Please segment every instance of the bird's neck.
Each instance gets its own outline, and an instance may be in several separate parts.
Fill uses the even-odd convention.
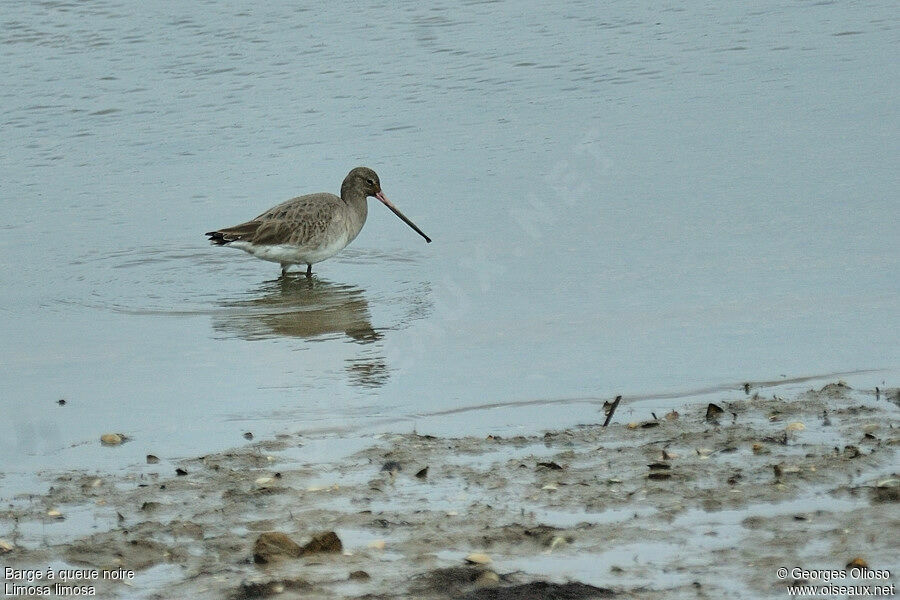
[[[360,190],[351,188],[352,189],[342,189],[341,198],[348,206],[353,216],[353,222],[350,228],[351,239],[356,237],[366,220],[368,204],[366,193]]]
[[[341,198],[349,204],[356,200],[360,200],[365,201],[366,195],[362,188],[353,184],[357,183],[348,177],[342,184],[341,189]]]

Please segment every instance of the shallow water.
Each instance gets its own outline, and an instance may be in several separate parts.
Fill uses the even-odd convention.
[[[852,377],[854,386],[897,385],[900,263],[896,233],[898,188],[896,18],[893,2],[670,6],[637,1],[598,8],[595,3],[444,2],[426,7],[363,2],[356,11],[215,2],[142,6],[112,2],[12,2],[0,16],[0,67],[3,134],[0,138],[0,460],[7,472],[62,467],[115,469],[153,453],[172,458],[240,444],[242,432],[345,431],[369,426],[454,428],[455,433],[564,425],[596,419],[596,401],[620,393],[637,397],[801,376],[872,370]],[[346,171],[360,163],[377,169],[388,196],[435,241],[428,245],[376,202],[361,236],[341,256],[316,266],[316,279],[278,282],[278,266],[206,244],[202,232],[245,220],[296,194],[337,190]],[[439,418],[426,416],[465,407],[538,400],[514,412],[493,407]],[[99,433],[120,430],[134,440],[116,451],[97,446]]]

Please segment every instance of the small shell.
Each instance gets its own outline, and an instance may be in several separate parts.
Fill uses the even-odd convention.
[[[549,546],[549,552],[556,548],[568,544],[565,538],[561,536],[554,536]]]
[[[492,560],[487,554],[481,553],[473,553],[468,555],[465,559],[465,561],[471,564],[488,564],[492,562]]]

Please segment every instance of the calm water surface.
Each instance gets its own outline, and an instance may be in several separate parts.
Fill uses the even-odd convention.
[[[244,430],[266,435],[286,430],[347,432],[377,426],[457,434],[562,426],[598,420],[596,399],[871,369],[849,379],[855,386],[898,385],[900,300],[897,14],[894,2],[657,3],[515,2],[360,3],[355,10],[270,3],[207,2],[137,4],[112,1],[7,1],[0,12],[0,123],[0,460],[6,473],[61,467],[122,468],[150,452],[172,458],[240,444]],[[362,163],[377,169],[389,197],[436,241],[429,246],[376,202],[361,236],[341,256],[316,266],[315,280],[277,281],[278,266],[206,244],[203,231],[243,221],[301,192],[337,191],[347,170]],[[135,440],[115,451],[97,447],[98,435],[119,430]],[[429,415],[477,405],[535,401],[521,408]]]

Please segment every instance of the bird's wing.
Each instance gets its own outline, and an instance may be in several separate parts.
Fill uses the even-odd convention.
[[[290,244],[300,246],[317,245],[324,236],[330,225],[340,214],[340,198],[331,194],[322,193],[303,196],[289,200],[266,211],[251,221],[207,233],[213,243],[223,245],[237,240],[263,245]]]

